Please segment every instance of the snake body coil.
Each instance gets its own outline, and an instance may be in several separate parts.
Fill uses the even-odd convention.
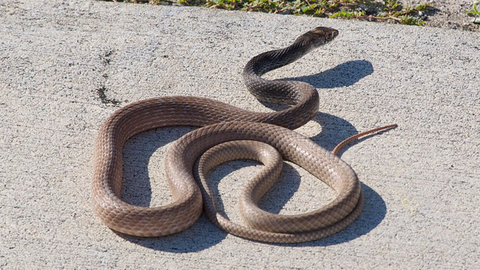
[[[313,49],[334,39],[338,34],[337,30],[324,27],[318,27],[302,35],[289,47],[260,54],[249,61],[243,72],[244,81],[249,91],[259,100],[292,105],[285,110],[267,113],[250,112],[221,102],[205,98],[180,96],[152,98],[127,105],[111,115],[100,129],[96,145],[93,191],[94,208],[103,222],[113,230],[132,235],[150,237],[169,235],[186,229],[194,223],[201,213],[204,201],[207,214],[212,221],[228,232],[246,238],[268,242],[300,242],[313,240],[329,235],[345,228],[360,214],[363,203],[359,181],[351,168],[335,155],[317,145],[307,138],[291,130],[308,122],[318,111],[318,94],[315,88],[306,83],[294,81],[272,81],[260,78],[264,73],[295,61]],[[150,129],[170,126],[195,126],[202,127],[183,136],[169,149],[166,160],[166,175],[173,197],[172,204],[152,208],[131,205],[121,200],[122,168],[122,152],[125,142],[134,135]],[[256,204],[272,183],[259,179],[264,176],[268,179],[278,174],[280,169],[271,169],[265,153],[272,151],[270,144],[283,158],[299,165],[326,183],[338,193],[334,200],[318,210],[299,215],[276,215],[260,210]],[[217,212],[204,176],[213,166],[235,158],[254,158],[266,164],[266,168],[256,180],[248,184],[240,203],[248,227],[232,223]],[[199,179],[205,183],[199,188],[195,181],[194,164],[205,153],[199,163]]]

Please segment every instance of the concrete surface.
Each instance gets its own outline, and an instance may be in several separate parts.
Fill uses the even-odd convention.
[[[476,269],[480,255],[480,195],[479,137],[480,125],[480,33],[371,23],[213,10],[199,8],[154,6],[74,0],[70,1],[0,1],[0,161],[0,269],[374,269]],[[110,113],[127,103],[154,96],[193,95],[214,98],[252,110],[269,111],[245,91],[239,74],[249,58],[263,51],[288,45],[296,36],[318,25],[335,27],[342,32],[333,43],[310,54],[297,63],[272,73],[271,78],[291,77],[312,83],[320,90],[321,106],[317,117],[299,131],[329,149],[349,135],[381,125],[397,123],[399,128],[361,141],[344,152],[342,158],[354,168],[364,185],[366,204],[361,218],[343,232],[320,241],[294,245],[274,245],[252,242],[223,233],[203,217],[190,229],[173,236],[155,239],[144,239],[119,235],[106,228],[93,214],[90,199],[93,144],[100,125]],[[163,155],[171,142],[190,129],[176,128],[148,132],[131,139],[125,150],[125,197],[129,202],[141,205],[161,205],[169,201],[167,186],[163,179]],[[279,184],[264,200],[263,207],[275,212],[296,213],[312,209],[334,196],[325,186],[292,165],[287,165]],[[242,182],[259,167],[252,162],[241,161],[222,166],[212,174],[213,185],[229,217],[238,221],[235,200]]]

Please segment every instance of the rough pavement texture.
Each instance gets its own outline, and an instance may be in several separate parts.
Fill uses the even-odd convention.
[[[474,269],[480,257],[479,137],[480,125],[480,33],[396,25],[190,8],[80,1],[0,1],[0,151],[0,269],[292,269]],[[319,115],[299,131],[328,149],[353,133],[396,122],[400,128],[360,141],[343,153],[342,158],[354,168],[363,184],[367,204],[361,218],[343,232],[316,242],[293,245],[272,245],[248,241],[223,233],[203,217],[189,230],[169,237],[146,239],[118,235],[107,228],[93,214],[90,199],[93,145],[100,125],[110,113],[127,103],[154,96],[191,95],[213,98],[252,110],[269,111],[244,90],[240,74],[244,64],[257,53],[288,45],[298,35],[320,24],[340,29],[341,35],[329,46],[318,49],[296,63],[272,73],[269,78],[291,77],[309,82],[319,89],[321,100]],[[132,139],[125,148],[125,195],[127,201],[140,205],[162,205],[170,200],[163,177],[163,155],[171,142],[190,129],[176,128],[148,132]],[[277,187],[264,199],[263,206],[273,212],[296,213],[311,210],[335,195],[323,185],[292,165],[288,165]],[[225,211],[236,221],[236,197],[242,184],[258,167],[254,162],[235,162],[220,167],[212,175],[214,190],[221,195]]]

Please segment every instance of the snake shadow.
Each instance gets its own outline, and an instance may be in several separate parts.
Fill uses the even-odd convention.
[[[353,85],[360,80],[372,74],[374,71],[373,65],[369,61],[363,60],[355,60],[342,63],[333,68],[316,74],[298,77],[279,79],[282,80],[289,80],[306,82],[317,88],[328,88],[347,87]],[[331,151],[340,142],[354,134],[358,133],[357,129],[350,123],[343,119],[333,115],[319,111],[312,120],[318,123],[321,127],[321,132],[310,138],[315,142],[326,149]],[[288,106],[262,102],[264,106],[276,111],[284,109]],[[358,143],[365,139],[354,141],[351,145]]]
[[[299,77],[280,79],[283,80],[287,80],[300,81],[305,82],[310,84],[316,88],[328,88],[345,87],[352,86],[361,79],[372,74],[374,71],[373,66],[370,61],[362,60],[351,60],[338,65],[332,69],[326,70],[316,74],[303,76]]]
[[[132,142],[127,142],[124,151],[124,185],[122,198],[131,204],[143,206],[149,206],[152,198],[150,177],[148,168],[149,160],[157,149],[177,139],[193,129],[191,128],[170,128],[151,131],[135,136]],[[182,232],[169,236],[157,238],[150,238],[134,237],[117,233],[126,240],[151,249],[176,253],[184,253],[201,251],[218,244],[229,235],[210,222],[203,213],[195,224],[190,228]],[[359,218],[352,224],[344,230],[331,236],[312,242],[293,244],[273,244],[275,245],[298,246],[328,246],[347,242],[366,234],[379,225],[386,215],[386,204],[379,194],[366,185],[362,184],[365,200],[364,210]],[[363,78],[373,73],[373,67],[370,62],[363,60],[356,60],[343,63],[331,69],[317,74],[287,79],[306,82],[317,88],[331,88],[351,86]],[[340,142],[352,135],[357,133],[357,129],[346,120],[326,113],[318,112],[312,120],[318,123],[321,127],[321,132],[310,138],[315,142],[326,149],[331,151]],[[282,176],[272,191],[266,194],[266,204],[261,206],[266,210],[277,214],[300,187],[301,178],[297,171],[289,165],[285,163]],[[249,161],[234,161],[234,166],[224,166],[213,179],[209,178],[211,188],[214,194],[218,194],[218,186],[222,178],[243,166],[249,166],[256,163]],[[225,212],[221,197],[217,196],[217,205],[221,212]],[[267,107],[276,110],[282,109],[282,106],[264,103]],[[367,138],[353,142],[357,143]]]

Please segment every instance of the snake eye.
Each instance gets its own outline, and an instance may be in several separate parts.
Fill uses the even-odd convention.
[[[338,32],[334,31],[330,32],[327,34],[327,39],[329,40],[333,40],[338,34]]]

